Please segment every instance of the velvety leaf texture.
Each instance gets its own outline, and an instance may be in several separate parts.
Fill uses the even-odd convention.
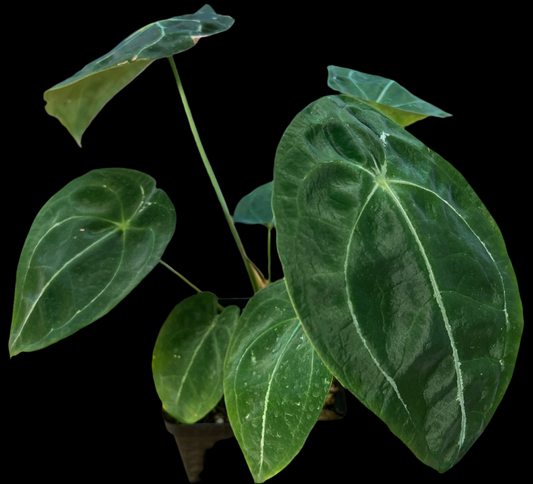
[[[227,348],[239,316],[240,311],[237,306],[227,306],[221,314],[217,314],[217,297],[210,293],[199,293],[179,303],[173,310],[165,322],[158,336],[153,353],[152,368],[156,389],[166,411],[177,420],[186,424],[191,424],[203,418],[223,397],[223,366]]]
[[[272,191],[272,181],[257,188],[240,200],[234,212],[233,221],[248,224],[262,224],[270,227],[274,227],[274,218],[271,207]]]
[[[452,115],[445,112],[433,105],[415,96],[395,81],[378,76],[364,73],[350,69],[334,66],[328,66],[328,86],[337,91],[363,100],[395,121],[402,126],[405,127],[429,116],[444,118]]]
[[[285,468],[299,452],[318,418],[331,384],[332,376],[312,347],[293,309],[283,279],[262,289],[253,296],[243,312],[229,346],[224,367],[224,395],[229,418],[236,437],[243,452],[255,482],[264,482]]]
[[[207,37],[225,31],[235,22],[231,17],[216,14],[208,4],[194,14],[184,15],[151,23],[133,33],[108,53],[87,65],[74,75],[44,92],[44,98],[47,103],[45,107],[47,113],[57,118],[68,130],[81,147],[81,137],[90,123],[105,105],[109,101],[154,61],[166,57],[182,52],[194,46],[200,38]]]
[[[16,276],[15,297],[9,347],[11,357],[23,351],[33,351],[50,345],[68,336],[103,316],[121,301],[158,263],[175,230],[176,218],[174,207],[165,192],[156,188],[154,179],[143,173],[128,169],[115,168],[94,170],[70,182],[46,203],[33,222],[21,253]]]
[[[291,301],[315,349],[338,380],[389,426],[423,462],[443,473],[460,460],[487,426],[511,379],[523,326],[522,309],[516,280],[500,231],[481,201],[457,170],[398,125],[366,103],[348,96],[328,96],[315,101],[297,115],[285,132],[277,150],[274,173],[273,206],[278,232],[277,244]]]

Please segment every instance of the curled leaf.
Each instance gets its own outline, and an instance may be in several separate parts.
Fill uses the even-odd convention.
[[[272,194],[272,181],[257,188],[240,200],[234,212],[234,221],[247,224],[263,224],[270,228],[274,226],[274,217],[271,206]]]
[[[337,91],[363,100],[404,127],[430,116],[444,118],[452,115],[445,112],[433,105],[415,96],[395,81],[375,75],[366,74],[355,70],[334,66],[328,66],[328,86]]]
[[[90,63],[71,77],[44,92],[44,98],[47,103],[45,107],[47,113],[59,119],[81,147],[81,138],[90,123],[106,104],[111,99],[149,66],[153,61],[182,52],[194,46],[200,38],[207,37],[225,31],[230,28],[234,21],[231,17],[216,14],[208,4],[194,14],[183,15],[149,24],[133,33],[109,52]]]

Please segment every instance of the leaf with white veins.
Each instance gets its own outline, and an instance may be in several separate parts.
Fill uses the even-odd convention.
[[[243,452],[255,482],[264,482],[285,468],[299,452],[318,418],[331,384],[332,376],[315,351],[294,312],[283,279],[262,289],[252,297],[243,312],[229,346],[224,367],[224,395],[229,418],[236,437]]]
[[[523,326],[522,308],[515,276],[499,228],[465,179],[447,162],[398,125],[366,103],[348,96],[327,96],[312,103],[296,116],[282,137],[277,151],[274,170],[273,207],[278,232],[277,245],[292,303],[314,347],[336,378],[389,426],[423,462],[443,473],[458,462],[481,434],[492,417],[511,379]]]
[[[366,102],[404,127],[408,126],[429,116],[442,118],[452,116],[445,112],[433,105],[415,96],[395,81],[379,76],[367,74],[351,69],[334,66],[328,66],[328,87],[347,95],[356,97]]]
[[[114,168],[94,170],[70,182],[46,203],[33,222],[21,253],[16,276],[15,297],[9,347],[11,357],[23,351],[33,351],[50,345],[66,337],[103,316],[121,301],[158,263],[175,230],[176,214],[173,205],[165,192],[156,188],[154,179],[143,173],[129,169]]]
[[[156,389],[166,411],[177,420],[186,424],[191,424],[201,419],[219,402],[223,395],[223,366],[227,348],[239,316],[240,309],[236,306],[227,306],[221,314],[217,314],[217,298],[213,293],[202,292],[186,299],[178,304],[172,311],[162,327],[158,336],[153,353],[152,368]]]
[[[216,14],[208,4],[197,12],[151,23],[133,33],[109,52],[90,63],[74,75],[49,89],[44,94],[44,100],[48,102],[45,107],[47,113],[59,119],[72,135],[80,147],[82,135],[99,112],[114,96],[147,68],[153,61],[185,51],[196,45],[199,39],[223,32],[230,28],[234,21],[231,17]]]

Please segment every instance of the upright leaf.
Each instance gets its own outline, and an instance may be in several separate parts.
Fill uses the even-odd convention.
[[[274,218],[271,207],[272,191],[272,181],[257,188],[240,200],[234,212],[233,221],[248,224],[263,224],[270,228],[274,226]]]
[[[68,336],[103,316],[121,301],[158,263],[175,230],[176,216],[174,208],[166,193],[156,188],[154,178],[134,170],[115,168],[94,170],[70,182],[46,203],[33,222],[21,253],[16,276],[15,297],[9,347],[11,357],[23,351],[33,351],[50,345]]]
[[[224,395],[229,418],[236,437],[243,452],[255,482],[263,482],[281,471],[297,455],[318,418],[331,385],[332,375],[324,365],[310,343],[293,309],[283,279],[263,288],[253,296],[243,312],[229,346],[224,367]]]
[[[273,206],[278,232],[277,244],[291,300],[298,316],[319,355],[338,380],[389,426],[423,462],[443,473],[459,461],[487,426],[509,383],[515,363],[523,324],[522,309],[516,280],[501,234],[491,216],[466,181],[452,166],[395,123],[364,102],[344,95],[319,98],[298,114],[284,134],[277,150],[274,173]]]
[[[223,364],[230,339],[238,319],[240,310],[237,306],[227,306],[221,314],[217,314],[217,297],[210,293],[199,293],[179,303],[172,311],[162,327],[157,339],[153,353],[152,368],[156,389],[166,411],[180,422],[187,424],[191,424],[201,419],[219,402],[223,395]]]
[[[452,116],[445,112],[433,105],[413,95],[395,81],[378,76],[367,74],[350,69],[333,66],[328,66],[328,86],[337,91],[363,100],[402,126],[405,127],[429,116],[433,116],[442,118]]]
[[[87,127],[104,106],[109,101],[154,61],[166,57],[182,52],[196,45],[199,39],[225,31],[230,28],[234,21],[231,17],[216,14],[209,5],[205,5],[198,12],[151,23],[133,33],[108,53],[87,65],[76,74],[51,88],[44,93],[44,98],[47,103],[45,107],[47,113],[57,118],[69,131],[81,147],[81,138]]]

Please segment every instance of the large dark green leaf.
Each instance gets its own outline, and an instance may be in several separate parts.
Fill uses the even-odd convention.
[[[48,102],[45,108],[49,115],[57,117],[73,136],[81,147],[81,138],[87,127],[108,101],[150,65],[153,61],[182,52],[194,46],[200,38],[220,33],[230,28],[234,21],[231,17],[216,14],[209,5],[205,5],[198,12],[152,23],[136,31],[105,55],[88,64],[76,74],[46,91],[43,98]]]
[[[154,348],[152,364],[153,375],[156,389],[166,411],[180,422],[187,424],[191,424],[201,419],[219,402],[223,395],[223,366],[227,348],[239,316],[240,309],[236,306],[227,306],[221,314],[217,314],[217,297],[210,293],[199,293],[179,303],[172,311],[161,329]]]
[[[274,218],[271,207],[272,191],[272,181],[257,188],[240,200],[234,212],[233,221],[248,224],[263,224],[270,228],[274,226]]]
[[[278,232],[277,243],[292,303],[313,345],[333,374],[398,435],[423,462],[442,472],[457,463],[487,426],[507,387],[513,372],[523,325],[522,309],[515,276],[501,235],[492,217],[466,181],[452,166],[395,123],[365,103],[347,96],[330,96],[310,104],[293,121],[284,134],[277,151],[274,175],[273,206]]]
[[[395,81],[378,76],[367,74],[350,69],[333,66],[328,66],[328,86],[333,89],[342,93],[359,98],[371,105],[401,125],[405,127],[429,116],[433,116],[442,118],[452,116],[433,105],[413,95]]]
[[[226,406],[232,427],[255,481],[263,482],[281,471],[297,455],[318,418],[331,384],[332,376],[312,347],[293,309],[283,279],[262,289],[253,296],[243,312],[229,346],[224,367],[224,390]]]
[[[23,351],[33,351],[50,345],[68,336],[103,316],[121,301],[157,264],[175,230],[176,216],[174,208],[168,196],[155,186],[155,180],[146,174],[134,170],[114,168],[94,170],[72,181],[52,197],[39,212],[30,229],[21,254],[17,271],[14,307],[9,346],[11,357]]]

